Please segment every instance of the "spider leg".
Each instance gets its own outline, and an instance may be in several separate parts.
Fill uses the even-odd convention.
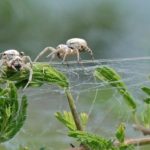
[[[55,58],[55,54],[54,53],[51,57],[50,62],[49,60],[49,65],[54,58]]]
[[[77,57],[77,63],[80,64],[83,69],[84,70],[85,70],[83,64],[80,60],[80,56],[79,51],[80,50],[76,49]]]
[[[80,56],[79,51],[80,50],[76,49],[77,59],[77,63],[80,63]]]
[[[29,70],[29,76],[28,81],[24,88],[23,87],[23,91],[27,88],[31,81],[32,81],[33,71],[32,66],[33,68],[33,63],[30,57],[31,56],[24,56],[22,57],[24,64],[22,68],[25,68]]]
[[[31,67],[33,66],[33,63],[30,57],[31,56],[23,56],[22,58],[24,62],[25,63],[29,62]]]
[[[17,70],[13,64],[14,59],[10,61],[8,62],[9,61],[4,62],[6,63],[6,67],[7,65],[8,67],[13,69],[13,70],[17,71]]]
[[[32,68],[30,66],[26,66],[26,67],[29,71],[29,76],[28,81],[24,88],[23,87],[23,91],[26,89],[32,80],[33,72]]]
[[[5,74],[5,71],[4,73],[2,66],[3,68],[4,61],[2,60],[0,60],[0,73],[1,71],[0,75]]]
[[[94,60],[94,58],[92,50],[89,48],[87,49],[91,56],[92,60]]]
[[[67,51],[65,51],[62,62],[63,65],[66,59],[67,53]]]
[[[48,58],[52,56],[61,50],[59,49],[57,49],[57,50],[53,48],[53,51],[46,57]]]
[[[50,61],[49,62],[49,63],[54,59],[56,55],[55,54],[60,51],[60,49],[56,50],[55,48],[55,51],[51,52],[47,57],[47,58],[51,57]]]
[[[16,72],[17,70],[14,65],[11,65],[11,68],[15,70]]]
[[[49,52],[55,51],[55,48],[51,47],[47,47],[41,51],[34,60],[35,63],[42,55],[44,55],[46,52],[51,51]]]

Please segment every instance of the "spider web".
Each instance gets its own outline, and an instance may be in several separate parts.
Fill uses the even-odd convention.
[[[140,136],[140,134],[132,129],[132,125],[131,112],[124,102],[122,96],[118,93],[116,89],[103,82],[98,81],[94,78],[93,73],[96,68],[102,65],[106,65],[116,70],[120,75],[122,79],[126,84],[130,92],[134,97],[141,112],[143,103],[142,101],[145,97],[140,88],[145,85],[150,87],[150,81],[149,77],[150,71],[150,57],[140,57],[138,58],[112,59],[88,60],[83,60],[81,64],[77,64],[76,61],[69,61],[68,64],[70,65],[63,65],[57,62],[53,62],[52,66],[65,73],[69,80],[71,92],[72,92],[79,112],[85,112],[89,114],[89,120],[87,130],[93,133],[101,135],[101,136],[110,137],[114,136],[114,133],[116,128],[120,122],[125,122],[127,127],[127,136],[131,138]],[[62,125],[57,122],[54,117],[54,113],[58,111],[69,110],[65,95],[63,90],[57,87],[44,85],[39,89],[28,89],[26,92],[28,96],[29,102],[28,114],[27,121],[24,127],[17,137],[6,145],[7,146],[12,148],[16,142],[24,146],[28,146],[32,149],[40,149],[40,147],[46,147],[46,150],[53,150],[68,147],[69,143],[74,142],[67,138],[66,131]],[[16,145],[14,149],[16,150]]]

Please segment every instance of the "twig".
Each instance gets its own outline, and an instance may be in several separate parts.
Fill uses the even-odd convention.
[[[134,124],[133,127],[133,128],[142,132],[144,136],[145,135],[150,135],[150,129],[148,129],[140,125],[138,125]]]
[[[140,138],[130,139],[126,139],[124,143],[124,144],[129,145],[140,146],[150,144],[150,137],[146,137],[148,138]],[[115,141],[114,144],[115,146],[119,146],[121,144],[117,141]]]

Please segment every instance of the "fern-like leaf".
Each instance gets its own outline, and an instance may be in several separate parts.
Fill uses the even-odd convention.
[[[103,66],[96,68],[96,69],[94,73],[94,76],[98,78],[97,79],[101,80],[109,84],[117,89],[118,91],[123,97],[128,106],[135,112],[136,108],[136,104],[134,99],[133,96],[129,93],[127,88],[125,84],[122,80],[121,77],[114,69],[107,66]]]
[[[0,126],[0,143],[7,141],[14,137],[21,128],[23,126],[25,119],[26,121],[27,105],[27,99],[24,95],[22,98],[22,100],[20,106],[19,106],[17,90],[13,82],[8,82],[6,88],[2,90],[0,90]]]
[[[72,131],[76,130],[76,126],[72,115],[71,112],[64,111],[63,113],[59,112],[57,112],[55,113],[55,117],[62,123],[71,131]],[[81,122],[83,127],[85,128],[88,120],[88,115],[85,113],[81,113],[80,116]]]

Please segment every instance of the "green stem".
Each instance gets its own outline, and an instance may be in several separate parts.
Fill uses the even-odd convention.
[[[66,89],[65,91],[69,105],[73,118],[76,125],[77,130],[83,131],[83,127],[82,127],[80,119],[78,113],[76,109],[76,106],[74,102],[74,99],[69,89]]]

